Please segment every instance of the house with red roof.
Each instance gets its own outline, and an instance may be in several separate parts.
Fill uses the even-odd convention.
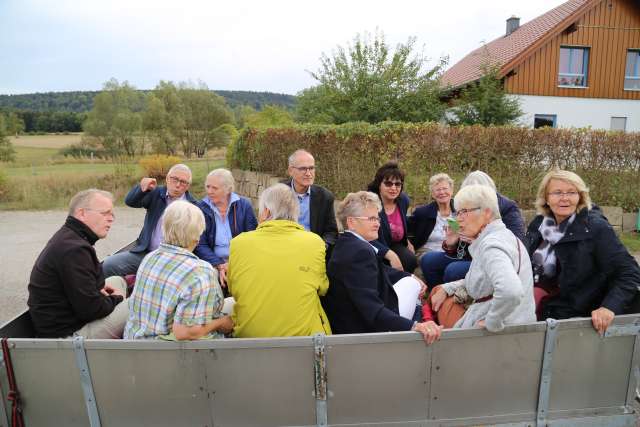
[[[497,66],[506,92],[519,98],[524,115],[520,119],[525,126],[582,127],[640,132],[640,0],[570,0],[521,26],[517,17],[508,18],[505,35],[473,51],[447,70],[442,77],[443,84],[457,90],[475,82],[481,77],[484,63]]]

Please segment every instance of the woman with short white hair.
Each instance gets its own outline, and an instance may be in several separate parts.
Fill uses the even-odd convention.
[[[440,338],[441,328],[431,320],[420,322],[413,321],[417,300],[424,291],[424,284],[409,273],[387,266],[378,254],[379,249],[371,244],[379,235],[381,203],[377,195],[372,192],[361,191],[348,194],[338,207],[337,216],[345,231],[338,239],[327,268],[330,284],[324,303],[334,331],[340,334],[414,330],[421,333],[425,341],[429,344]]]
[[[472,242],[468,249],[473,258],[465,278],[436,287],[430,297],[432,309],[437,313],[441,325],[459,328],[484,327],[492,332],[501,331],[505,325],[532,322],[536,320],[533,292],[533,280],[531,264],[526,249],[519,239],[502,223],[496,192],[489,186],[473,184],[463,187],[455,197],[456,218],[459,224],[459,234]],[[451,309],[452,304],[457,304],[458,309]],[[468,309],[459,308],[468,304]],[[446,302],[446,297],[454,297]]]
[[[206,223],[205,231],[200,238],[199,243],[195,250],[196,255],[209,263],[218,270],[221,285],[226,288],[226,279],[228,264],[230,241],[239,234],[243,232],[255,230],[257,226],[257,221],[250,201],[234,192],[235,182],[233,176],[229,170],[222,168],[211,171],[207,176],[205,182],[205,188],[207,195],[197,204],[204,214]]]
[[[129,315],[124,334],[124,339],[162,338],[166,339],[189,340],[204,338],[219,338],[233,329],[233,323],[230,316],[222,316],[223,296],[215,271],[209,263],[199,259],[192,253],[205,227],[205,219],[200,209],[190,203],[183,201],[175,201],[164,211],[162,227],[164,238],[158,249],[145,256],[139,268],[133,293],[129,299]]]

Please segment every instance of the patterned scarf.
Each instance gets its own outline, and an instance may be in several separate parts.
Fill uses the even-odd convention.
[[[545,279],[551,279],[555,277],[557,272],[554,245],[563,238],[569,225],[575,220],[575,212],[572,216],[558,225],[553,217],[544,217],[542,222],[539,227],[540,232],[543,240],[532,256],[532,264],[534,276],[534,282],[539,283]]]

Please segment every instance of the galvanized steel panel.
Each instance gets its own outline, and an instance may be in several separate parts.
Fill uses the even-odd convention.
[[[545,335],[543,331],[517,334],[493,334],[477,331],[479,336],[444,340],[434,344],[432,369],[431,404],[430,419],[456,419],[474,417],[488,417],[506,414],[530,414],[534,419],[537,406],[539,379],[542,361],[542,352]]]
[[[325,348],[327,363],[329,397],[328,406],[328,419],[330,424],[367,423],[423,420],[427,419],[428,392],[429,384],[428,372],[430,364],[430,349],[422,339],[411,336],[403,342],[389,342],[383,345],[370,343],[356,343],[366,338],[352,338],[355,343],[338,345],[332,344],[334,337],[328,337]]]
[[[611,406],[624,406],[626,401],[635,337],[629,336],[602,338],[591,327],[578,329],[570,328],[563,328],[563,324],[559,322],[558,339],[553,357],[553,369],[549,411],[588,408],[599,408]]]
[[[213,349],[201,352],[204,356],[204,364],[202,373],[206,375],[211,398],[212,412],[216,427],[239,426],[315,425],[315,412],[313,355],[313,347],[310,342],[308,347],[249,348],[237,349]]]
[[[57,348],[36,349],[30,348],[16,348],[11,351],[13,365],[17,384],[23,404],[25,425],[30,427],[60,425],[71,427],[79,426],[84,427],[89,425],[85,402],[81,388],[79,375],[71,341],[57,341]]]
[[[206,387],[205,371],[199,351],[179,348],[170,351],[130,350],[97,350],[87,347],[86,352],[91,372],[94,391],[99,410],[102,426],[164,426],[171,427],[183,425],[213,426]]]

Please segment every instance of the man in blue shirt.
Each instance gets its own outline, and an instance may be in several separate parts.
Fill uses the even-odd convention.
[[[315,160],[307,150],[299,149],[288,158],[288,173],[291,178],[283,182],[291,187],[293,192],[297,195],[300,206],[300,214],[297,222],[307,230],[319,235],[325,242],[327,246],[334,244],[337,238],[337,227],[334,210],[334,196],[330,191],[321,186],[314,184],[315,178]]]

